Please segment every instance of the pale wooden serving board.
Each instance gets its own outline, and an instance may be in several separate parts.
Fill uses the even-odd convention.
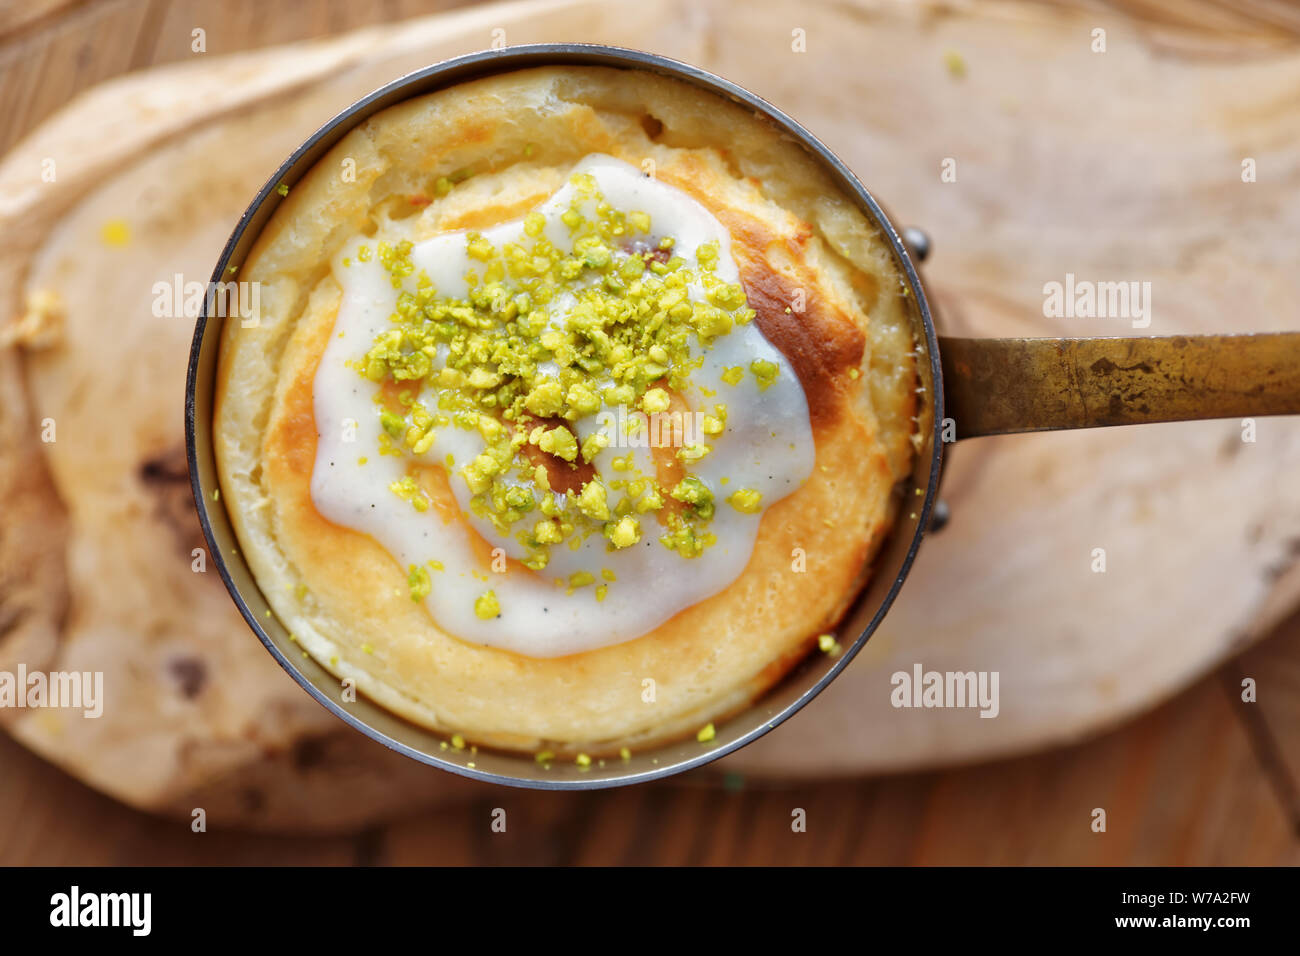
[[[66,321],[45,335],[11,326],[0,359],[0,669],[104,670],[108,700],[98,721],[58,712],[0,711],[15,737],[93,785],[137,806],[182,814],[203,805],[213,824],[306,829],[353,825],[471,789],[468,784],[393,756],[343,727],[298,689],[243,626],[215,574],[191,571],[191,548],[201,545],[184,471],[181,398],[192,322],[152,316],[153,285],[177,274],[203,282],[239,212],[287,153],[329,116],[401,73],[493,43],[576,40],[641,47],[695,63],[749,87],[794,115],[838,152],[902,222],[923,224],[936,244],[926,271],[946,331],[967,334],[1124,334],[1127,322],[1043,319],[1042,284],[1065,277],[1152,282],[1153,333],[1297,329],[1300,156],[1300,52],[1274,43],[1135,27],[1120,14],[1007,4],[956,12],[895,4],[564,0],[474,8],[330,40],[152,70],[97,87],[47,122],[0,163],[0,321],[22,314],[29,292],[52,288],[65,302]],[[1300,421],[1259,420],[1255,443],[1243,443],[1241,422],[1225,421],[984,440],[955,448],[945,485],[954,520],[926,545],[901,598],[864,654],[806,713],[720,766],[770,778],[886,771],[985,758],[1078,739],[1153,705],[1265,631],[1300,593],[1295,559],[1300,538]],[[913,667],[1000,672],[1000,714],[892,708],[889,675]],[[123,246],[104,241],[102,227],[121,219],[130,235]],[[1243,158],[1256,159],[1258,182],[1241,182]],[[957,182],[940,182],[943,159],[956,159]],[[1091,51],[1093,28],[1107,30],[1107,52]],[[1107,550],[1107,573],[1090,570],[1097,547]],[[40,442],[45,418],[56,422],[56,441]],[[799,30],[808,52],[791,50]]]

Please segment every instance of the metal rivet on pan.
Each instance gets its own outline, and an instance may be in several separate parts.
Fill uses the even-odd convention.
[[[901,235],[904,242],[908,247],[913,257],[919,262],[923,262],[927,259],[931,249],[931,241],[927,233],[918,227],[910,226],[903,229]]]
[[[949,506],[945,500],[938,500],[935,504],[931,514],[931,520],[928,530],[931,534],[939,532],[946,526],[949,521],[951,516]]]

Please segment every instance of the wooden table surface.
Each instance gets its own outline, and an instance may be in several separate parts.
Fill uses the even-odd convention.
[[[1300,864],[1300,613],[1267,639],[1149,714],[1099,738],[1056,752],[967,768],[876,779],[758,786],[733,777],[721,788],[710,778],[689,776],[668,784],[592,794],[545,794],[478,786],[464,802],[355,833],[309,838],[191,831],[188,821],[164,820],[131,810],[95,792],[0,735],[0,864],[463,864],[1269,864]],[[7,0],[0,9],[0,154],[78,92],[119,73],[189,57],[192,30],[205,29],[207,52],[214,54],[319,36],[453,6],[454,2],[307,0]],[[1256,5],[1272,30],[1300,31],[1300,16],[1275,3]],[[1180,16],[1221,19],[1241,13],[1213,0],[1180,3]],[[1240,684],[1248,676],[1257,683],[1258,701],[1243,703]],[[1106,833],[1092,830],[1094,808],[1107,811]],[[806,832],[791,831],[796,809],[806,812]],[[496,810],[505,809],[506,833],[493,831]],[[1140,16],[1152,4],[1135,0],[1122,4]]]

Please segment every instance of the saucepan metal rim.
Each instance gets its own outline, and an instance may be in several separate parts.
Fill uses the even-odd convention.
[[[653,781],[707,764],[756,740],[797,712],[840,674],[878,627],[906,578],[930,520],[942,464],[943,388],[938,345],[926,294],[907,247],[890,218],[853,173],[824,144],[792,118],[744,88],[691,65],[643,51],[586,43],[545,43],[472,53],[409,73],[364,97],[335,116],[296,149],[262,187],[238,222],[222,252],[212,276],[214,285],[226,279],[228,266],[254,222],[266,222],[261,213],[281,182],[290,186],[350,130],[374,114],[402,100],[487,75],[544,65],[594,65],[647,70],[679,79],[720,95],[760,113],[818,157],[848,196],[854,197],[890,243],[917,305],[926,340],[924,350],[932,382],[928,399],[934,410],[928,480],[912,537],[895,579],[865,628],[815,683],[775,715],[763,716],[754,705],[727,721],[727,726],[757,717],[755,725],[737,737],[689,757],[625,773],[564,779],[510,775],[467,766],[442,756],[440,750],[421,750],[389,736],[330,698],[304,674],[270,637],[231,575],[230,561],[244,562],[243,556],[226,554],[214,533],[211,488],[205,487],[199,465],[200,453],[212,458],[211,419],[196,416],[196,390],[209,317],[207,301],[197,320],[187,371],[185,418],[187,453],[195,505],[213,563],[245,621],[284,670],[319,703],[350,726],[392,750],[431,766],[480,781],[534,789],[557,790],[599,789]],[[535,765],[526,755],[519,758],[522,771]],[[221,324],[213,322],[214,336]]]

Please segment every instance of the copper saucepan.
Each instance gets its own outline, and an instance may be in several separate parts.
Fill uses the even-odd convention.
[[[594,789],[653,780],[706,764],[755,740],[797,712],[843,670],[873,634],[903,584],[930,521],[937,494],[945,441],[993,434],[1153,422],[1300,413],[1300,333],[1150,337],[974,339],[938,337],[916,265],[928,252],[928,240],[918,230],[899,230],[851,171],[805,128],[751,92],[694,67],[644,52],[587,44],[542,44],[467,55],[412,73],[363,98],[325,124],[270,177],[240,219],[216,265],[212,282],[221,282],[231,266],[240,266],[280,200],[277,184],[292,186],[345,134],[372,115],[403,100],[486,75],[544,65],[593,65],[653,72],[692,84],[753,110],[803,146],[882,233],[910,290],[922,407],[922,439],[911,475],[904,482],[901,513],[865,587],[838,629],[844,651],[837,658],[815,653],[749,709],[722,724],[708,746],[691,739],[584,769],[562,762],[543,768],[527,755],[442,749],[443,738],[394,715],[364,698],[345,703],[338,680],[295,647],[267,604],[239,550],[224,504],[213,496],[218,486],[211,435],[215,376],[222,319],[203,310],[196,325],[187,378],[186,435],[194,502],[217,569],[248,624],[284,669],[319,702],[355,728],[396,751],[433,766],[485,781],[544,789]]]

